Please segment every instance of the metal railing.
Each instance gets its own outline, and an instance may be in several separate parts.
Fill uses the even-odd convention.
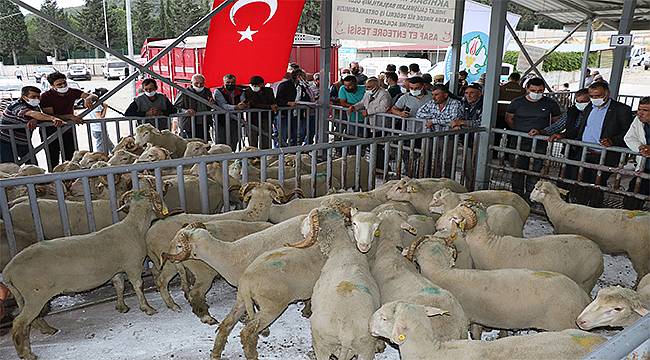
[[[95,151],[96,141],[100,139],[103,144],[116,143],[125,136],[134,135],[137,125],[148,123],[159,129],[173,129],[186,138],[197,138],[201,140],[229,144],[234,150],[249,145],[264,149],[293,145],[314,144],[319,124],[319,109],[315,106],[300,105],[293,108],[280,108],[276,114],[272,110],[252,109],[245,110],[201,112],[193,116],[185,114],[174,114],[167,117],[126,117],[86,120],[80,125],[67,124],[57,128],[49,123],[40,123],[35,130],[31,130],[24,125],[14,125],[0,124],[0,130],[8,134],[13,152],[14,162],[18,164],[30,163],[38,164],[37,155],[44,152],[48,170],[52,169],[54,164],[72,157],[71,150],[86,150]],[[34,132],[40,133],[41,143],[26,142],[26,151],[19,153],[19,145],[16,141],[16,131],[26,131],[26,139],[33,139]],[[51,154],[51,146],[60,149],[60,156]],[[106,148],[100,150],[110,150]]]
[[[650,349],[641,349],[642,353],[629,356],[634,350],[639,348],[642,344],[647,343],[650,339],[650,315],[646,315],[635,323],[615,335],[606,342],[599,346],[590,354],[583,359],[586,360],[610,360],[633,359],[646,359],[650,354]]]
[[[611,207],[639,208],[650,199],[648,195],[650,176],[650,169],[645,169],[645,160],[634,166],[634,162],[639,154],[626,148],[616,147],[603,147],[599,145],[572,140],[563,140],[549,144],[544,136],[531,137],[521,132],[498,129],[493,129],[494,134],[503,134],[500,144],[495,144],[490,147],[494,160],[490,165],[491,170],[491,188],[507,188],[512,187],[512,191],[525,195],[529,193],[537,178],[549,179],[569,187],[573,193],[574,201],[598,206],[599,194],[607,193],[618,197],[618,204],[610,203]]]

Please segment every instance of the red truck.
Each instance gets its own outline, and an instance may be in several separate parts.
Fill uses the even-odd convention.
[[[207,36],[189,37],[151,67],[153,71],[169,79],[182,86],[188,86],[193,75],[202,71]],[[298,64],[308,73],[315,73],[319,71],[320,63],[320,49],[318,36],[309,35],[297,33],[294,39],[294,43],[289,62]],[[150,38],[145,41],[141,50],[141,63],[145,63],[169,45],[175,39],[158,39]],[[335,82],[338,72],[338,51],[337,47],[332,47],[331,58],[331,80]],[[174,99],[178,91],[170,86],[158,81],[159,91],[167,95],[170,99]],[[137,83],[137,88],[140,89],[141,79]]]

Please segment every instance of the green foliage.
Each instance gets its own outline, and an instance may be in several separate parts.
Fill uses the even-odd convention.
[[[514,51],[506,51],[506,52],[503,58],[503,62],[506,63],[510,64],[514,66],[515,66],[515,71],[516,69],[517,61],[519,53],[520,52]]]
[[[24,16],[16,5],[7,0],[0,0],[0,18],[3,18],[0,22],[0,53],[7,54],[11,54],[13,59],[14,65],[17,61],[16,54],[24,50],[27,46],[28,39],[27,28],[25,23]]]
[[[152,30],[152,24],[154,24],[152,13],[154,7],[151,0],[134,0],[132,7],[133,37],[134,49],[139,49],[142,45],[147,37],[151,37],[155,34]]]
[[[70,48],[73,43],[69,34],[46,21],[41,19],[39,19],[37,23],[37,40],[40,48],[46,53],[51,54],[58,58],[62,50],[66,50]],[[69,25],[69,21],[68,17],[62,9],[58,5],[56,0],[44,0],[41,6],[41,11],[60,22]]]
[[[582,62],[583,54],[582,52],[552,52],[544,61],[542,67],[542,72],[559,71],[575,71],[580,70]],[[518,51],[506,51],[503,60],[503,62],[516,66],[519,53]],[[593,67],[597,65],[598,61],[598,52],[592,52],[589,56],[588,66]],[[527,69],[515,69],[519,71],[523,71]]]
[[[167,17],[172,37],[179,35],[202,18],[208,13],[210,6],[203,0],[167,0]],[[193,32],[193,35],[207,35],[207,30],[208,24],[205,25]]]
[[[320,35],[320,1],[314,0],[306,0],[301,17],[297,30],[298,32],[315,35]]]

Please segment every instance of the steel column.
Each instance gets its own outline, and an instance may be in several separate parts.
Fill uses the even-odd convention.
[[[452,71],[449,88],[450,91],[455,94],[457,93],[458,82],[457,75],[459,70],[460,60],[460,51],[462,43],[463,29],[464,20],[465,0],[455,0],[454,19],[453,35],[451,49],[452,53],[451,60],[451,67]]]
[[[317,126],[317,142],[322,143],[328,142],[328,134],[329,100],[329,96],[331,65],[331,49],[332,43],[331,39],[332,23],[332,1],[321,1],[320,30],[320,86],[319,93],[320,109],[319,126]]]
[[[614,56],[609,83],[610,85],[610,93],[611,98],[616,99],[618,96],[626,57],[629,47],[616,47],[614,50]],[[618,34],[630,34],[632,24],[636,5],[636,0],[624,0],[623,10],[619,25]]]
[[[578,24],[559,42],[555,46],[549,50],[539,59],[533,64],[533,67],[528,68],[522,75],[522,78],[528,74],[532,71],[535,66],[536,67],[540,64],[552,53],[560,46],[566,42],[585,22],[590,19],[584,19]]]
[[[127,35],[127,39],[128,57],[132,60],[134,59],[133,36],[132,21],[131,4],[131,0],[125,0],[126,24]],[[134,98],[137,95],[135,81],[131,81],[131,93]],[[129,75],[135,72],[133,66],[129,64]]]
[[[534,72],[536,73],[538,77],[542,79],[546,88],[550,93],[552,90],[537,67],[532,60],[525,47],[512,27],[510,23],[506,20],[506,25],[513,38],[517,43],[522,53]],[[500,73],[500,67],[499,69],[499,75]]]
[[[487,189],[489,186],[490,176],[489,172],[490,154],[489,148],[492,141],[492,130],[496,124],[499,93],[501,67],[504,48],[504,42],[505,30],[507,23],[506,17],[509,0],[493,1],[491,13],[488,52],[488,63],[484,96],[482,119],[481,124],[487,131],[480,134],[478,149],[478,158],[476,172],[476,187],[479,189]]]
[[[589,56],[591,44],[593,37],[593,18],[589,18],[587,21],[587,28],[585,40],[585,49],[584,47],[583,57],[581,65],[581,72],[579,84],[579,88],[582,89],[585,87],[586,78],[586,71],[588,67]]]

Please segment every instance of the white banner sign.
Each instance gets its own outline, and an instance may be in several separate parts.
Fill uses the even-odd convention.
[[[455,0],[333,0],[333,6],[332,39],[398,42],[446,46],[450,44],[452,39]]]

